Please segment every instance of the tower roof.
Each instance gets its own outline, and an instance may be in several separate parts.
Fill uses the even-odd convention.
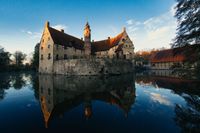
[[[87,20],[85,27],[86,26],[90,27],[89,23],[88,22]]]

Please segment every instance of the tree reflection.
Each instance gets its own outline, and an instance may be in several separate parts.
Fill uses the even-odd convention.
[[[175,120],[180,127],[181,127],[183,132],[199,133],[200,131],[200,97],[196,95],[184,95],[183,97],[186,101],[187,102],[187,106],[184,106],[176,105],[175,110],[176,115]]]
[[[95,100],[102,101],[118,107],[124,111],[125,116],[128,116],[128,112],[130,111],[131,106],[135,100],[135,88],[134,79],[133,75],[128,75],[109,77],[89,77],[85,76],[81,77],[67,77],[59,75],[54,76],[46,75],[39,75],[39,97],[46,127],[48,127],[48,123],[55,115],[62,116],[65,112],[74,108],[83,103],[84,109],[83,109],[85,119],[91,118],[94,110],[92,108],[92,101]]]
[[[11,79],[9,75],[5,74],[1,74],[0,77],[0,100],[3,100],[6,94],[5,90],[9,89],[11,85],[10,84]]]
[[[17,90],[21,89],[24,85],[25,87],[26,82],[24,78],[22,77],[24,77],[23,74],[16,74],[12,76],[12,86]]]
[[[177,75],[164,75],[165,72],[159,71],[158,74],[154,73],[154,75],[140,75],[136,76],[136,82],[139,84],[150,84],[156,87],[162,88],[164,89],[168,89],[172,90],[175,94],[177,94],[183,98],[185,99],[186,105],[182,105],[176,104],[174,109],[176,114],[174,119],[177,124],[181,127],[182,131],[182,132],[199,133],[200,131],[200,84],[200,80],[196,79],[195,80],[187,79],[186,79],[182,77],[177,77]]]

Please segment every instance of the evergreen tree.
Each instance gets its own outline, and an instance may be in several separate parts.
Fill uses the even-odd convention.
[[[175,41],[172,45],[172,47],[178,47],[186,45],[196,44],[200,44],[200,0],[175,0],[178,2],[175,8],[176,8],[176,10],[175,17],[176,17],[178,22],[177,35],[175,39]]]

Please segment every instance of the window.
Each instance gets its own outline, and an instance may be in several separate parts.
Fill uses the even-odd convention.
[[[43,50],[43,47],[41,47],[41,50]]]
[[[44,42],[44,39],[41,41]]]
[[[57,51],[59,47],[57,43],[56,46]]]
[[[41,55],[41,60],[43,60],[43,55]]]
[[[57,53],[56,58],[57,61],[59,57],[59,56]]]
[[[48,48],[50,48],[50,44],[49,43]]]
[[[50,37],[48,37],[48,40],[50,40]]]
[[[67,59],[67,54],[64,54],[64,59]]]
[[[51,59],[51,54],[49,52],[48,57],[48,59]]]

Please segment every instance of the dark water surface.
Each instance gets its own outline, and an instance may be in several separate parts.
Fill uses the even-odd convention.
[[[200,81],[166,76],[151,76],[140,75],[134,76],[134,74],[108,77],[73,77],[42,75],[37,75],[33,73],[5,73],[0,75],[0,133],[10,132],[8,133],[55,132],[102,132],[100,133],[109,132],[129,133],[134,132],[138,133],[143,132],[149,133],[151,132],[156,133],[189,132],[200,132]]]

